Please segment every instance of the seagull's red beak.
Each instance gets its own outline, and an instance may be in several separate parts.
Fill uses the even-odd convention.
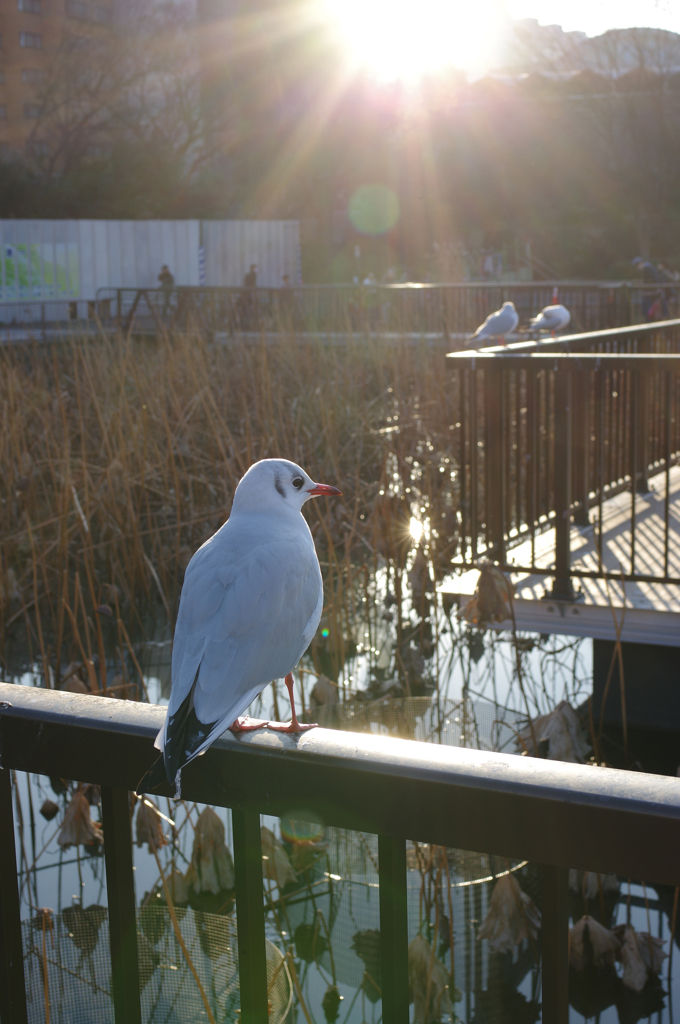
[[[319,496],[323,495],[330,496],[339,496],[343,493],[338,489],[330,485],[322,484],[315,484],[314,487],[308,489],[307,493],[312,496]]]

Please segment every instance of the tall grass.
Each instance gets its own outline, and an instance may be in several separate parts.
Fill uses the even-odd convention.
[[[251,463],[265,457],[287,457],[299,463],[316,479],[340,486],[343,499],[311,501],[305,509],[316,540],[325,577],[327,638],[320,638],[316,656],[335,678],[346,657],[357,613],[366,607],[366,587],[378,567],[386,568],[397,607],[397,632],[402,630],[403,579],[412,542],[409,526],[412,517],[427,524],[410,588],[424,609],[432,583],[444,570],[456,539],[455,473],[447,448],[452,419],[443,346],[353,336],[334,344],[281,335],[276,343],[239,338],[219,346],[190,331],[144,340],[122,335],[70,340],[50,347],[5,348],[0,351],[0,458],[2,495],[0,509],[0,655],[14,635],[26,640],[31,657],[42,666],[46,685],[59,685],[62,668],[74,659],[100,666],[85,681],[106,690],[106,658],[128,650],[130,635],[150,630],[154,618],[174,618],[185,568],[194,550],[227,518],[236,483]]]

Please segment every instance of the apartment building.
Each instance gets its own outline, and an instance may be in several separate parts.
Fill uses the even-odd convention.
[[[6,159],[14,154],[25,155],[28,142],[41,112],[41,104],[52,61],[69,38],[106,34],[113,30],[118,14],[117,0],[0,0],[0,159]]]

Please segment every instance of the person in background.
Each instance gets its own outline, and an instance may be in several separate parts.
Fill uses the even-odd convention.
[[[164,318],[169,313],[172,293],[175,286],[175,280],[167,265],[163,265],[158,276],[158,280],[162,289],[164,298],[163,313]]]
[[[664,289],[658,288],[643,291],[641,297],[643,314],[648,323],[665,317],[664,308],[666,304]],[[653,263],[638,256],[631,261],[638,273],[642,274],[643,280],[646,285],[658,285],[663,282],[664,276]]]
[[[238,317],[242,329],[250,330],[254,329],[257,323],[257,301],[255,293],[257,286],[257,274],[258,268],[256,264],[251,264],[248,271],[244,276],[244,290],[240,295],[237,302]]]
[[[676,310],[678,291],[676,289],[663,288],[662,319],[667,319],[674,315],[678,315]],[[661,262],[657,262],[657,270],[663,283],[678,284],[680,281],[680,274]],[[670,303],[675,308],[672,315],[670,311]]]

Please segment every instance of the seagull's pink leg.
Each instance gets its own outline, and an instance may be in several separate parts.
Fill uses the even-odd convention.
[[[284,680],[289,693],[292,715],[291,721],[287,723],[269,722],[269,728],[278,731],[289,733],[297,733],[318,727],[317,723],[307,724],[303,724],[299,723],[296,715],[295,708],[293,687],[294,683],[292,673],[288,673]]]
[[[247,731],[253,731],[258,729],[267,727],[269,723],[267,721],[250,718],[250,716],[239,716],[233,724],[229,728],[229,730],[235,733]]]

